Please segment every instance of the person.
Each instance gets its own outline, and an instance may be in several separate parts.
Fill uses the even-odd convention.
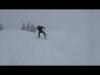
[[[45,30],[45,27],[44,26],[40,26],[40,25],[36,28],[38,30],[38,38],[40,38],[40,34],[42,33],[42,34],[44,34],[44,36],[46,40],[46,34],[45,31],[44,31]],[[44,29],[44,30],[43,29]]]

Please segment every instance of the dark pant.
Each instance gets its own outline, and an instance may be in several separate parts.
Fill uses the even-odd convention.
[[[43,33],[46,40],[46,35],[44,31],[40,31],[38,32],[38,36],[40,39],[40,34]]]

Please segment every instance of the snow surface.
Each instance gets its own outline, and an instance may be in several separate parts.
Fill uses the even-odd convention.
[[[69,31],[63,31],[65,30],[57,31],[49,31],[47,32],[48,36],[46,40],[42,38],[40,39],[37,38],[37,33],[30,32],[18,30],[3,30],[5,31],[0,31],[0,65],[88,65],[90,64],[91,66],[91,63],[89,59],[89,57],[90,51],[89,53],[90,47],[87,40],[86,36],[85,36],[82,34]]]

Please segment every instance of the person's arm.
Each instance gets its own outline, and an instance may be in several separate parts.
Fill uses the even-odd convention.
[[[43,28],[45,32],[45,27],[43,27]]]

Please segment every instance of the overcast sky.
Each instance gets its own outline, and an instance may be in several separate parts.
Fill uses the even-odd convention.
[[[87,22],[94,21],[91,18],[92,15],[93,17],[93,14],[96,14],[100,12],[99,10],[33,10],[35,9],[31,10],[23,10],[19,9],[21,10],[0,10],[0,24],[2,24],[6,27],[4,28],[10,29],[14,29],[18,28],[22,25],[23,21],[26,25],[28,21],[29,22],[32,24],[39,25],[39,24],[41,25],[45,25],[45,26],[49,28],[47,29],[64,29],[68,28],[68,27],[73,29],[74,28],[78,28],[76,27],[80,28],[83,27],[89,23]],[[96,18],[95,15],[94,18]],[[100,16],[98,17],[99,19],[100,17]]]

